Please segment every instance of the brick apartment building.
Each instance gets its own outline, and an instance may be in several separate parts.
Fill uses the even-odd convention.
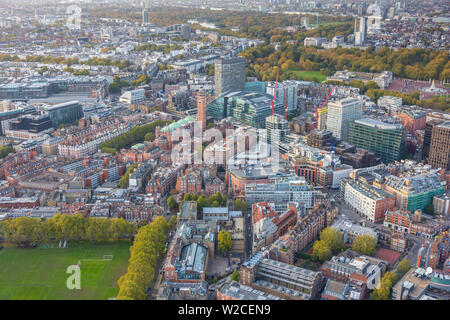
[[[202,178],[200,172],[191,170],[187,172],[183,175],[177,178],[176,187],[177,192],[181,193],[183,195],[187,193],[193,194],[197,194],[201,193],[202,189]]]

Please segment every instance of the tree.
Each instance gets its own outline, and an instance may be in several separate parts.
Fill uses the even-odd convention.
[[[397,280],[397,276],[394,272],[390,271],[385,273],[385,274],[381,279],[379,288],[375,289],[370,296],[371,300],[389,300],[390,298],[391,291],[392,287],[396,281]]]
[[[191,197],[190,193],[186,193],[183,200],[186,201],[191,201],[192,199],[192,195]]]
[[[156,217],[151,223],[140,228],[134,240],[133,246],[130,249],[130,258],[127,273],[118,280],[119,292],[117,299],[122,300],[142,300],[146,298],[146,290],[150,285],[154,278],[156,266],[158,261],[163,255],[163,251],[165,247],[166,236],[170,227],[165,218],[161,217]]]
[[[67,215],[57,214],[49,219],[43,220],[32,218],[19,218],[7,220],[0,222],[0,237],[4,237],[5,242],[21,247],[40,244],[49,241],[72,240],[111,241],[116,241],[120,238],[130,238],[135,232],[136,226],[121,218],[106,219],[96,218],[95,217],[87,218],[80,214]]]
[[[0,147],[0,159],[1,159],[7,156],[8,154],[13,153],[15,152],[14,148],[12,146],[8,145],[6,146],[4,146]]]
[[[176,200],[175,200],[173,196],[169,196],[168,201],[168,205],[170,209],[170,210],[174,210],[178,209],[178,204]]]
[[[331,251],[334,255],[335,254],[339,252],[345,248],[345,245],[343,241],[342,233],[338,231],[339,230],[333,228],[327,227],[320,232],[320,238]]]
[[[173,230],[176,228],[177,224],[177,220],[176,216],[172,216],[169,221],[168,224],[170,229]]]
[[[247,202],[240,200],[242,199],[237,199],[236,201],[235,199],[234,206],[235,210],[242,211],[242,212],[246,212],[248,209],[248,207]]]
[[[323,262],[331,258],[332,254],[332,252],[330,248],[324,240],[319,240],[314,243],[312,256],[316,259],[322,262]]]
[[[219,203],[218,207],[220,205],[226,205],[223,202],[224,200],[221,193],[219,192],[217,192],[214,197],[214,200],[217,201],[218,205]]]
[[[208,206],[208,199],[203,195],[201,195],[197,200],[197,208],[198,212],[202,212],[203,208]]]
[[[218,249],[219,253],[224,254],[229,251],[230,251],[232,247],[232,243],[230,234],[226,231],[225,230],[221,230],[218,235]]]
[[[236,270],[238,269],[234,269],[234,270],[231,276],[231,280],[238,282],[239,282],[240,278],[240,275],[238,271]]]
[[[377,240],[373,237],[369,235],[359,235],[354,238],[352,246],[352,249],[360,254],[365,255],[371,256],[375,253],[377,245]]]
[[[145,138],[144,136],[145,141],[150,141],[150,142],[154,140],[155,137],[153,132],[148,132],[145,136]]]
[[[209,76],[214,76],[214,65],[212,64],[205,64],[205,74]]]
[[[129,177],[132,172],[138,167],[138,165],[137,163],[133,163],[127,170],[124,175],[123,175],[119,181],[119,187],[123,189],[127,188],[128,187]]]
[[[406,258],[405,258],[399,262],[396,268],[399,275],[402,276],[407,273],[410,269],[411,268],[411,264],[409,260]]]
[[[162,127],[172,122],[171,121],[158,120],[146,125],[133,127],[125,133],[110,140],[104,142],[100,144],[100,149],[104,152],[110,152],[110,150],[115,150],[116,152],[123,148],[127,148],[131,146],[137,142],[141,142],[145,139],[145,135],[149,132],[155,133],[156,126]]]
[[[143,286],[139,285],[137,281],[135,280],[136,276],[135,274],[128,273],[121,277],[118,282],[120,289],[117,298],[119,300],[143,300],[146,298],[145,289]]]

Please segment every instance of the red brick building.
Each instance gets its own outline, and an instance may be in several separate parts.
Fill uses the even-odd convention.
[[[177,178],[176,187],[177,192],[182,194],[183,195],[187,193],[193,194],[197,194],[201,193],[202,189],[202,178],[199,171],[189,171],[184,174],[184,175],[180,176]]]
[[[205,181],[205,194],[209,196],[210,195],[214,195],[218,192],[222,194],[226,193],[226,186],[224,182],[220,179],[217,177],[213,177],[208,179]]]
[[[23,198],[17,198],[3,197],[1,198],[0,199],[0,208],[10,208],[14,209],[21,208],[31,208],[38,207],[40,204],[39,199],[35,197]]]
[[[412,134],[415,134],[416,130],[424,130],[426,125],[426,114],[418,111],[414,111],[409,110],[401,112],[398,116],[407,131]]]

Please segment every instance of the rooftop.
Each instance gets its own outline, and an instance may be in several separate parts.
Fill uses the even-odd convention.
[[[368,118],[363,118],[365,119],[356,120],[353,122],[357,123],[375,128],[377,129],[390,130],[402,129],[403,127],[402,125],[398,124],[392,124],[384,122],[379,120]]]

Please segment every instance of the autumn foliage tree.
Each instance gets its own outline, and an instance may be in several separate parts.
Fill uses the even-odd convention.
[[[352,249],[358,253],[364,255],[372,256],[375,253],[377,245],[377,240],[373,237],[369,235],[359,235],[354,238],[352,245]]]
[[[345,247],[342,237],[342,233],[337,230],[333,228],[327,227],[321,231],[320,236],[320,240],[316,241],[313,246],[313,250],[312,257],[322,262],[326,261],[333,255],[335,255],[344,249]]]
[[[119,278],[118,283],[120,289],[117,298],[119,300],[144,300],[147,295],[146,290],[153,282],[158,261],[162,258],[165,246],[166,236],[169,229],[169,225],[164,217],[156,217],[150,224],[143,226],[139,229],[134,241],[133,245],[130,249],[130,256],[128,269],[126,274]]]
[[[56,214],[53,218],[42,220],[36,218],[24,217],[14,219],[10,219],[0,222],[0,234],[6,243],[10,243],[19,247],[33,246],[54,241],[78,240],[84,240],[96,242],[113,241],[130,238],[135,234],[137,227],[135,223],[131,223],[121,218],[116,218],[106,219],[91,217],[87,218],[80,214],[68,215]]]
[[[224,254],[230,251],[232,247],[232,243],[230,234],[226,231],[225,230],[221,230],[218,235],[218,249],[219,253]]]

